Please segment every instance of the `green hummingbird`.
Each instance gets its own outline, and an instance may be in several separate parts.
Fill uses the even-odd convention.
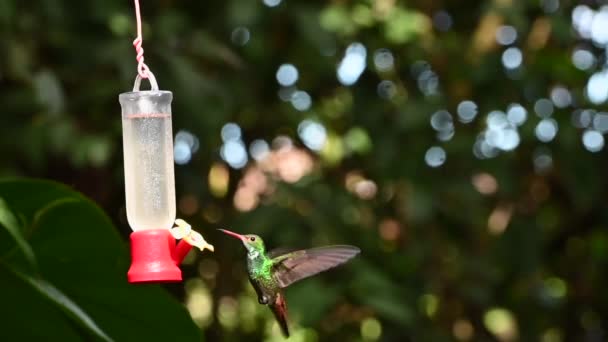
[[[360,249],[354,246],[346,245],[334,245],[302,250],[287,251],[283,248],[267,252],[263,241],[259,236],[250,234],[242,235],[223,229],[219,230],[240,240],[247,250],[247,267],[249,280],[256,292],[260,304],[268,305],[278,322],[285,337],[289,337],[289,330],[287,322],[287,305],[282,289],[295,282],[344,263],[360,253]]]

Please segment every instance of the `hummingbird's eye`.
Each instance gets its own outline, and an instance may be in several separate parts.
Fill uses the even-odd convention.
[[[250,241],[252,241],[252,242],[256,240],[256,238],[254,237],[250,237]]]

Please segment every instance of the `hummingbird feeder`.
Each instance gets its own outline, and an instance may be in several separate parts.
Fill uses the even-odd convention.
[[[133,231],[130,236],[132,263],[127,274],[129,283],[177,282],[182,280],[181,270],[178,266],[193,246],[213,250],[213,246],[208,244],[199,233],[191,229],[191,226],[181,219],[176,220],[172,123],[172,114],[171,109],[172,91],[160,90],[153,74],[144,62],[138,0],[135,0],[138,36],[133,43],[137,52],[138,74],[132,91],[119,94],[119,100],[122,111],[122,123],[126,208],[128,222]],[[142,79],[148,79],[152,90],[139,90]],[[175,239],[181,239],[178,244]]]

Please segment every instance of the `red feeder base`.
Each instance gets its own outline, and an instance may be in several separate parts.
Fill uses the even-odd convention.
[[[136,231],[130,234],[132,263],[127,275],[129,283],[148,283],[177,282],[182,281],[182,274],[180,268],[177,266],[182,260],[177,261],[175,240],[167,229],[155,229],[153,230],[146,230]]]

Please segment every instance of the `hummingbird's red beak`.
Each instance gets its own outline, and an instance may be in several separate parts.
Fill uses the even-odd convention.
[[[240,241],[244,241],[247,239],[244,236],[228,230],[222,229],[217,229],[228,235],[230,235],[236,238],[242,240]]]

